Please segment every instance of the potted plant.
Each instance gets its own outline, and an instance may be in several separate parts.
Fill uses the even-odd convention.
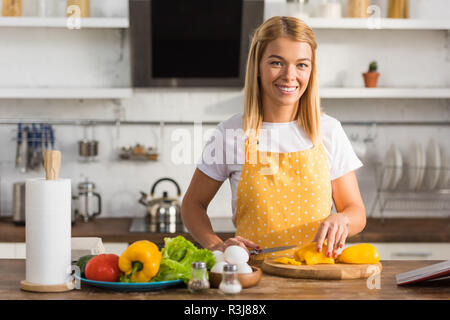
[[[378,66],[377,68],[377,63],[376,61],[372,61],[369,66],[369,68],[368,72],[364,73],[363,74],[365,85],[365,87],[369,88],[373,88],[377,86],[377,82],[380,74],[377,72]]]

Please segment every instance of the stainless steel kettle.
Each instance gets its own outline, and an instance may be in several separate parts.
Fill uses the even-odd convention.
[[[148,201],[148,195],[141,191],[141,196],[139,203],[143,205],[147,208],[146,222],[151,232],[156,232],[171,233],[182,232],[183,228],[183,224],[181,218],[181,206],[178,198],[181,196],[181,190],[177,182],[170,178],[161,178],[154,183],[151,189],[151,194],[150,192],[151,199]],[[157,185],[163,181],[170,181],[177,187],[177,198],[170,198],[167,191],[163,191],[163,196],[160,198],[154,198],[154,193]]]

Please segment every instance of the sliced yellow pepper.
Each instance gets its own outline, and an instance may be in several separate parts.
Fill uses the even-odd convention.
[[[326,243],[323,244],[322,250],[319,254],[316,249],[317,243],[313,242],[309,244],[298,249],[294,252],[294,256],[295,260],[299,261],[308,265],[323,264],[334,264],[335,260],[330,257],[330,258],[325,255],[326,249]]]
[[[302,263],[291,258],[285,257],[280,257],[282,258],[277,258],[273,260],[273,262],[278,263],[284,264],[297,265],[302,265]]]
[[[124,273],[124,277],[120,277],[122,282],[149,282],[158,272],[162,256],[157,246],[153,243],[147,240],[141,240],[133,243],[123,252],[119,259],[119,269]]]

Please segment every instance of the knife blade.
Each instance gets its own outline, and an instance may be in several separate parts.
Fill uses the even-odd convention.
[[[250,250],[249,251],[251,255],[257,255],[266,253],[270,253],[275,252],[282,251],[290,249],[297,247],[298,246],[293,245],[291,246],[282,246],[270,248],[268,248],[257,250],[252,249]]]

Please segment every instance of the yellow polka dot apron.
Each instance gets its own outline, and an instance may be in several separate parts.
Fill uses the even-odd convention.
[[[323,143],[316,144],[310,149],[294,152],[285,153],[263,152],[257,150],[256,143],[250,143],[248,138],[245,143],[245,159],[237,190],[237,202],[235,219],[236,229],[236,235],[249,239],[259,245],[261,249],[290,245],[302,246],[312,242],[321,222],[331,213],[332,199],[330,172]],[[258,260],[275,257],[284,256],[292,257],[295,249],[290,249],[274,253],[262,254],[253,257]]]

